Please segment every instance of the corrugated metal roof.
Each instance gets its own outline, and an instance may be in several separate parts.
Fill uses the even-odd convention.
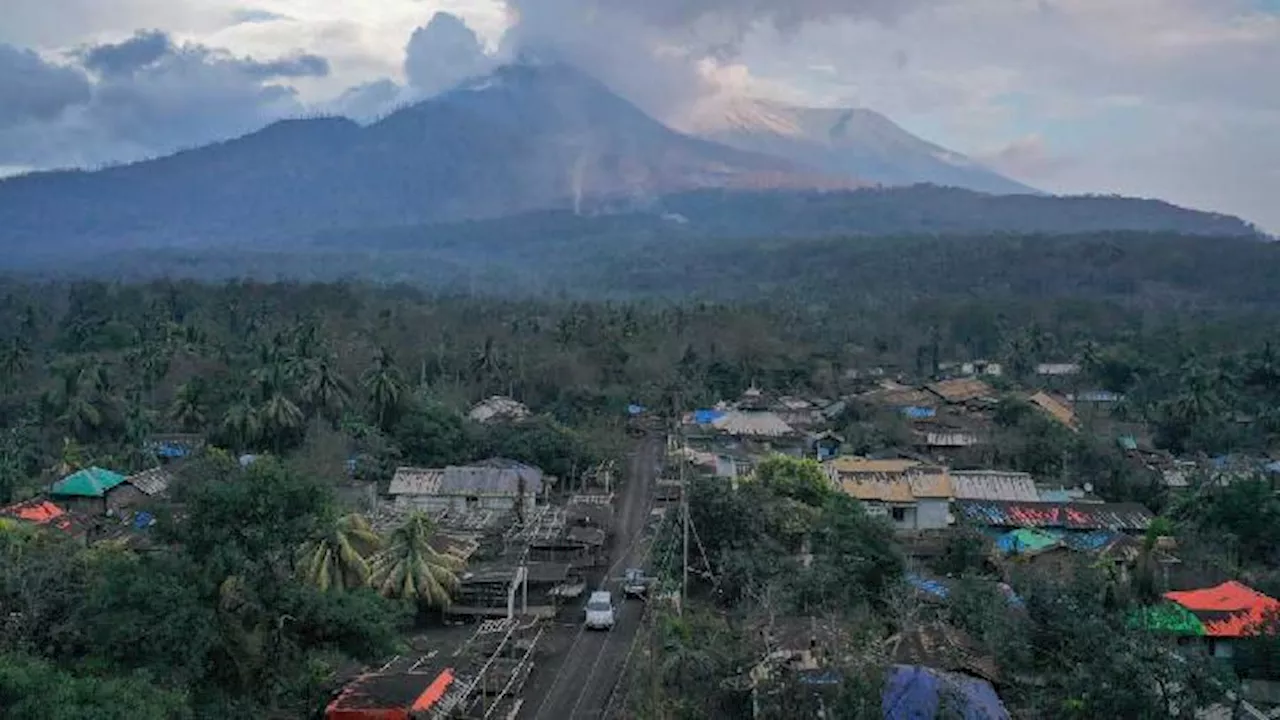
[[[962,378],[942,381],[928,385],[927,390],[941,398],[948,403],[957,404],[994,396],[994,390],[985,382],[971,378]]]
[[[827,467],[831,470],[842,475],[847,474],[901,474],[912,468],[921,466],[920,462],[913,460],[875,460],[861,457],[846,456],[828,460]]]
[[[904,480],[849,479],[841,478],[840,487],[844,493],[858,500],[899,504],[910,504],[915,502],[916,498],[909,483]]]
[[[146,495],[153,496],[164,493],[168,489],[171,479],[169,473],[163,468],[154,468],[126,477],[125,481]]]
[[[955,432],[951,433],[941,432],[932,432],[924,434],[924,442],[927,447],[943,448],[950,447],[970,447],[980,443],[979,438],[975,434]]]
[[[983,501],[967,500],[956,502],[958,516],[968,521],[990,526],[1007,527],[1059,528],[1085,530],[1146,530],[1154,516],[1144,507],[1135,503],[1063,503]]]
[[[527,406],[511,398],[503,396],[493,396],[477,404],[471,408],[468,414],[469,419],[483,424],[495,420],[514,420],[528,417],[531,413]]]
[[[97,467],[91,467],[72,474],[54,484],[51,489],[51,494],[55,496],[86,497],[103,497],[106,492],[125,481],[124,475]]]
[[[756,412],[730,411],[711,423],[715,428],[730,435],[758,437],[781,437],[794,434],[794,429],[773,412]]]
[[[958,500],[991,500],[1029,502],[1034,502],[1040,499],[1032,475],[1025,473],[990,470],[971,470],[950,472],[954,496]]]
[[[1037,406],[1059,422],[1071,429],[1077,429],[1077,421],[1074,411],[1064,402],[1044,392],[1038,392],[1029,398],[1029,402]]]
[[[404,467],[398,469],[390,485],[389,495],[442,495],[513,496],[519,493],[520,479],[524,479],[524,492],[532,497],[542,491],[543,475],[540,470],[525,465],[511,464],[492,466],[481,465],[462,467],[449,467],[442,469],[428,469]]]

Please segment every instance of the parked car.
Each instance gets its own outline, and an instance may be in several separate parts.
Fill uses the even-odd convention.
[[[611,630],[615,622],[615,613],[612,595],[609,591],[593,591],[587,603],[585,613],[585,626],[589,629],[596,629]]]
[[[630,568],[625,571],[623,582],[623,592],[625,597],[629,597],[642,598],[647,596],[652,579],[645,576],[644,571],[638,568]]]

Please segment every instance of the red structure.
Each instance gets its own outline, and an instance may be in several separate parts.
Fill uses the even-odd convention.
[[[437,671],[415,668],[405,672],[378,672],[361,675],[346,686],[326,709],[326,720],[417,720],[423,717],[437,705],[455,681],[453,670],[448,668]]]
[[[1206,636],[1213,638],[1241,638],[1261,633],[1263,624],[1269,614],[1280,612],[1280,602],[1241,583],[1231,581],[1211,588],[1165,593],[1164,597],[1189,610],[1199,618],[1204,626]]]

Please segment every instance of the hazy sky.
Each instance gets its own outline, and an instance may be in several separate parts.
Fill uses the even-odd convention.
[[[333,109],[365,116],[425,95],[487,68],[492,55],[524,47],[549,47],[589,66],[625,94],[674,124],[688,102],[712,92],[745,92],[822,105],[858,105],[878,110],[925,138],[975,157],[1018,179],[1049,191],[1114,193],[1160,197],[1186,205],[1238,214],[1275,232],[1280,225],[1280,0],[584,0],[471,0],[379,0],[361,3],[330,0],[0,0],[0,171],[138,158],[241,133],[279,117]],[[437,10],[455,13],[466,25],[445,19],[426,27]]]

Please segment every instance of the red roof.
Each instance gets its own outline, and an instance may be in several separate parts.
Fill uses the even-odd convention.
[[[72,530],[71,518],[64,509],[49,501],[36,499],[13,505],[0,510],[0,514],[39,525],[49,525],[64,530]]]
[[[1215,587],[1197,590],[1165,593],[1164,597],[1184,607],[1197,615],[1204,625],[1208,636],[1215,637],[1232,638],[1258,634],[1260,626],[1268,613],[1280,611],[1280,602],[1241,583],[1230,581]]]

